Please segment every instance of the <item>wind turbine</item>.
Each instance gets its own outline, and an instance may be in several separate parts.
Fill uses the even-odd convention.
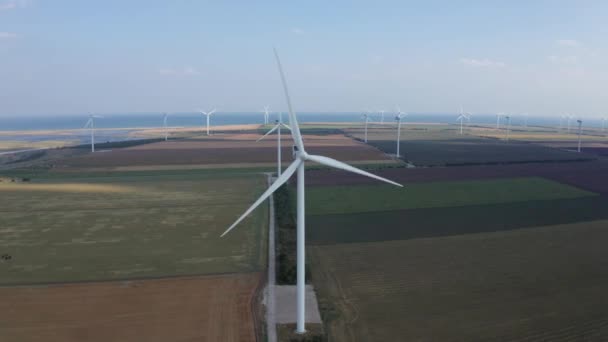
[[[383,124],[384,122],[384,115],[385,111],[383,110],[379,110],[380,116],[380,123]]]
[[[264,118],[264,123],[265,125],[269,124],[269,108],[268,106],[264,106],[264,112],[263,110]]]
[[[282,122],[282,113],[279,113],[278,118],[275,122],[275,126],[272,128],[265,134],[256,141],[257,143],[272,133],[276,130],[277,132],[277,177],[281,176],[282,167],[281,146],[281,127],[285,127],[291,131],[291,127],[290,127]]]
[[[471,114],[467,112],[464,112],[463,107],[461,106],[459,115],[460,116],[456,119],[460,121],[460,133],[462,136],[463,132],[463,128],[464,120],[470,121],[470,116]]]
[[[505,118],[507,122],[506,131],[506,139],[507,143],[509,141],[510,125],[510,116],[508,115],[506,115]]]
[[[273,184],[263,193],[253,205],[246,210],[244,214],[237,219],[222,235],[223,237],[229,232],[282,185],[286,183],[291,176],[297,171],[297,320],[296,333],[301,334],[306,333],[305,326],[305,183],[304,173],[306,161],[312,161],[327,166],[355,173],[389,183],[398,186],[402,185],[386,179],[356,168],[342,162],[324,156],[316,155],[309,155],[305,149],[297,119],[292,107],[285,78],[277,52],[274,50],[276,60],[282,82],[289,113],[289,121],[292,128],[292,137],[295,143],[294,150],[294,155],[295,159],[287,168],[281,176],[277,178]]]
[[[567,133],[570,134],[570,131],[571,125],[570,125],[572,117],[569,113],[567,116],[566,114],[567,124]]]
[[[91,152],[95,152],[95,128],[94,123],[96,118],[103,118],[102,116],[96,115],[91,114],[90,116],[89,114],[89,119],[86,123],[84,127],[85,129],[88,128],[90,129],[90,133],[91,137],[90,142],[91,140]]]
[[[368,134],[368,123],[373,120],[371,120],[370,115],[369,113],[365,113],[361,116],[364,118],[365,128],[364,138],[364,142],[367,143],[368,139],[367,140]]]
[[[212,109],[212,110],[208,112],[202,111],[204,110],[199,110],[202,115],[206,116],[206,133],[209,137],[210,133],[209,131],[210,123],[210,116],[216,112],[216,109]]]
[[[397,109],[397,114],[395,118],[397,122],[397,137],[396,156],[400,158],[400,131],[402,119],[407,116],[407,114],[402,112],[398,106]]]
[[[578,132],[578,148],[577,150],[580,154],[581,150],[581,143],[582,125],[582,119],[579,118],[577,121],[579,127]]]
[[[500,120],[501,116],[504,116],[504,113],[500,112],[502,113],[497,113],[496,118],[497,116],[496,130],[500,129]]]
[[[168,113],[164,113],[163,116],[163,120],[164,136],[164,140],[167,141],[168,139],[168,129],[167,125],[168,117]]]

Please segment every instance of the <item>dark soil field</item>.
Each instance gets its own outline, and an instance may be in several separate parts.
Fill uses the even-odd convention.
[[[598,193],[608,194],[608,182],[606,176],[608,172],[608,162],[601,161],[593,162],[551,163],[542,163],[507,165],[420,168],[386,168],[372,171],[376,174],[403,184],[423,182],[472,180],[517,177],[544,177],[579,187],[586,190]],[[346,172],[334,170],[309,170],[307,174],[307,186],[322,186],[368,184],[377,184],[378,182],[372,179]]]
[[[64,160],[56,165],[56,169],[107,168],[124,166],[187,165],[272,163],[276,162],[276,137],[267,137],[267,141],[255,142],[259,135],[243,134],[224,139],[217,137],[205,139],[194,139],[156,143],[80,156]],[[345,137],[335,136],[310,137],[306,139],[308,153],[320,154],[346,161],[381,162],[391,162],[390,158],[380,151],[370,146]],[[288,163],[292,158],[292,144],[287,136],[282,149],[283,160]]]
[[[256,341],[251,303],[253,295],[261,277],[258,272],[231,275],[94,283],[25,287],[0,287],[0,341],[13,342],[44,341],[48,342],[115,341],[210,341],[232,341],[237,342]]]
[[[543,146],[519,142],[508,142],[490,139],[475,139],[469,140],[459,139],[457,140],[405,140],[401,142],[400,152],[403,159],[418,166],[447,166],[512,163],[521,162],[578,160],[582,159],[589,160],[597,158],[592,154],[568,152]],[[373,140],[368,143],[387,153],[392,154],[396,153],[396,142],[385,140]]]
[[[343,244],[309,247],[312,275],[330,341],[605,341],[608,337],[608,313],[605,290],[608,285],[608,255],[605,247],[608,242],[608,220],[585,223],[489,233],[372,243]]]

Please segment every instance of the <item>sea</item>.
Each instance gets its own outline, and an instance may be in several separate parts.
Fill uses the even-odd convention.
[[[74,132],[74,139],[86,141],[88,136],[88,131],[83,128],[88,119],[88,115],[79,115],[0,116],[0,131],[26,131],[19,136],[3,136],[0,132],[0,140],[20,140],[27,141],[54,140],[52,134],[46,135],[28,135],[27,131],[51,130],[82,129],[83,130]],[[111,128],[147,128],[162,127],[163,113],[117,113],[113,114],[101,114],[102,118],[95,119],[95,127],[106,129],[98,132],[99,141],[112,141],[125,139],[124,130],[113,132]],[[362,121],[362,114],[358,112],[304,112],[297,113],[299,122],[353,122]],[[216,112],[211,119],[211,125],[263,124],[263,114],[259,112]],[[170,113],[168,119],[168,127],[205,127],[205,117],[199,113]],[[404,122],[420,123],[427,122],[456,124],[458,114],[452,113],[409,113]],[[560,123],[560,117],[535,116],[529,115],[526,122],[530,126],[541,126],[558,127]],[[492,125],[496,123],[496,114],[478,114],[471,117],[471,124],[485,124]],[[587,119],[583,122],[585,127],[602,127],[602,119]],[[513,126],[524,125],[526,118],[522,115],[511,115],[511,122]],[[394,121],[394,114],[386,112],[384,116],[384,122]],[[380,113],[370,115],[374,122],[380,122]],[[278,117],[277,113],[270,113],[270,123]],[[287,115],[283,113],[283,120],[288,121]],[[59,141],[66,137],[56,136]],[[576,122],[572,120],[570,125],[575,126]]]

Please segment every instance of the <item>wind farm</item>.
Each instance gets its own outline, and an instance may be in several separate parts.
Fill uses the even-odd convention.
[[[604,43],[592,34],[603,30],[608,6],[591,3],[585,8],[522,4],[503,6],[448,4],[350,4],[241,4],[238,11],[225,3],[116,4],[74,4],[70,15],[41,3],[0,0],[0,16],[8,32],[0,32],[2,90],[0,117],[0,341],[226,341],[230,342],[395,341],[604,341],[608,335],[608,311],[605,304],[608,227],[608,123],[602,86]],[[570,38],[538,27],[561,28],[572,14],[582,22],[568,27]]]

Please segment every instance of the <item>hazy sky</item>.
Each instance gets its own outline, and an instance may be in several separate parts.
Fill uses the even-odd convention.
[[[297,111],[357,111],[365,109],[392,109],[399,104],[403,110],[415,112],[454,112],[462,104],[473,113],[509,112],[545,115],[569,112],[584,116],[608,115],[608,1],[490,1],[272,1],[107,0],[103,1],[61,0],[0,0],[0,115],[53,114],[188,111],[201,107],[217,106],[221,111],[257,111],[266,103],[278,110],[285,108],[272,52],[273,45],[279,48]]]

